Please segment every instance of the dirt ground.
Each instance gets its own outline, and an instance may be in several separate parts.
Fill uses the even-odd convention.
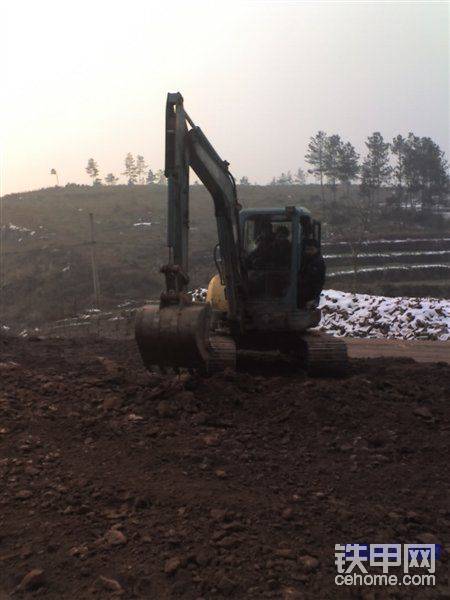
[[[226,373],[207,379],[161,377],[144,372],[132,341],[5,339],[0,340],[0,598],[33,597],[56,599],[108,598],[183,599],[245,598],[308,599],[449,598],[450,506],[450,366],[445,363],[417,363],[410,359],[352,359],[351,374],[346,380],[307,379],[302,373]],[[433,588],[344,588],[335,586],[334,547],[336,543],[406,542],[440,542],[444,548],[436,569],[437,583]]]

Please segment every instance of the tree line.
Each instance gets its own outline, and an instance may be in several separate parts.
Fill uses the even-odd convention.
[[[379,201],[382,188],[391,187],[391,201],[403,206],[412,206],[418,200],[422,206],[439,204],[448,193],[450,186],[447,161],[444,153],[430,137],[419,137],[412,133],[405,137],[398,135],[390,142],[385,141],[380,132],[375,132],[365,140],[366,155],[362,160],[351,142],[343,140],[338,134],[329,135],[323,131],[319,131],[309,140],[305,161],[309,167],[306,172],[313,176],[319,184],[322,202],[328,194],[335,202],[339,184],[343,185],[346,195],[350,196],[350,188],[356,181],[359,185],[359,195],[372,201]],[[166,179],[162,168],[153,172],[142,155],[133,156],[130,152],[124,158],[124,171],[120,174],[125,177],[128,185],[141,184],[166,184]],[[107,173],[102,181],[98,164],[94,159],[90,158],[85,169],[92,181],[93,185],[116,185],[120,179],[113,173]],[[289,170],[272,179],[269,185],[304,185],[306,181],[306,173],[301,167],[293,174]],[[251,185],[248,176],[242,176],[239,181],[240,186]],[[49,172],[55,176],[59,186],[58,173],[54,168]]]
[[[155,184],[165,184],[166,180],[163,169],[160,169],[154,172],[148,165],[142,155],[133,156],[132,153],[127,153],[124,162],[124,170],[121,174],[126,178],[128,185],[157,183]],[[93,185],[103,185],[103,181],[100,177],[100,170],[97,162],[92,158],[90,158],[85,169],[87,173],[92,180]],[[120,179],[113,173],[107,173],[104,179],[105,185],[116,185]]]
[[[348,192],[352,182],[359,181],[359,194],[366,199],[379,201],[381,189],[389,186],[394,190],[391,199],[405,206],[419,200],[422,206],[440,203],[448,193],[450,183],[446,158],[444,153],[430,137],[419,137],[412,133],[405,137],[398,135],[390,142],[385,141],[380,132],[375,132],[367,138],[365,145],[367,150],[365,158],[361,161],[359,155],[351,143],[343,141],[338,134],[328,135],[320,130],[315,136],[311,136],[305,160],[312,168],[308,170],[320,183],[322,201],[325,197],[325,189],[329,188],[332,199],[336,201],[337,183],[344,185]]]
[[[365,140],[366,155],[362,160],[353,145],[336,134],[329,135],[323,131],[319,131],[316,135],[311,137],[305,157],[305,161],[310,167],[306,172],[313,176],[320,185],[321,196],[323,203],[327,194],[335,202],[339,183],[344,187],[345,195],[349,196],[351,184],[359,183],[359,196],[372,201],[380,201],[381,189],[389,187],[392,192],[390,200],[401,206],[412,206],[418,200],[422,206],[439,204],[449,192],[450,185],[447,162],[444,153],[430,137],[419,137],[412,133],[405,137],[398,135],[390,142],[386,142],[380,132],[375,132]],[[273,178],[269,185],[279,185],[306,184],[305,172],[300,167],[294,175],[289,171]],[[249,185],[248,177],[242,177],[239,183],[243,185]]]

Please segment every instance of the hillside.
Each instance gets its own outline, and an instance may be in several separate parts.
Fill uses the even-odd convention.
[[[3,321],[8,323],[35,324],[71,316],[93,305],[91,262],[91,248],[89,244],[89,212],[94,213],[96,248],[103,308],[110,308],[129,300],[139,301],[158,295],[163,283],[159,268],[166,260],[166,187],[157,185],[100,187],[70,185],[64,188],[53,188],[3,197],[3,239],[1,313]],[[239,186],[239,201],[247,207],[299,204],[308,207],[323,223],[324,249],[329,267],[329,284],[338,289],[399,295],[432,295],[445,298],[449,291],[448,265],[450,254],[450,240],[444,240],[446,222],[436,217],[422,222],[416,213],[406,213],[394,222],[386,215],[378,221],[370,235],[373,239],[357,259],[361,271],[355,281],[350,248],[339,243],[351,236],[353,216],[343,199],[338,206],[349,226],[335,228],[329,224],[331,213],[329,202],[323,208],[317,185],[301,186]],[[192,287],[205,285],[213,271],[212,252],[216,239],[214,214],[209,196],[202,186],[193,186],[191,208],[191,260],[190,273]],[[407,270],[386,278],[386,263],[392,268],[408,266]],[[408,242],[391,241],[413,238]]]

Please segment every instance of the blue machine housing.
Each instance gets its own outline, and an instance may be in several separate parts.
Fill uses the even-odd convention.
[[[290,283],[287,293],[280,299],[273,302],[284,306],[287,309],[296,310],[298,306],[299,281],[299,274],[301,267],[303,242],[307,238],[315,238],[320,245],[321,232],[320,223],[312,219],[309,211],[302,207],[292,206],[288,206],[284,208],[274,208],[242,209],[239,213],[239,220],[241,240],[244,240],[244,234],[246,221],[256,217],[281,218],[285,221],[291,221],[291,236],[292,240],[291,249],[291,260]]]

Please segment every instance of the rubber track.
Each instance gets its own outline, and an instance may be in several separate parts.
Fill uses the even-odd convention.
[[[226,369],[236,370],[236,359],[237,355],[236,350],[236,346],[234,340],[229,336],[221,334],[216,334],[212,333],[210,336],[210,356],[208,361],[207,370],[209,374],[212,374],[223,371]]]

